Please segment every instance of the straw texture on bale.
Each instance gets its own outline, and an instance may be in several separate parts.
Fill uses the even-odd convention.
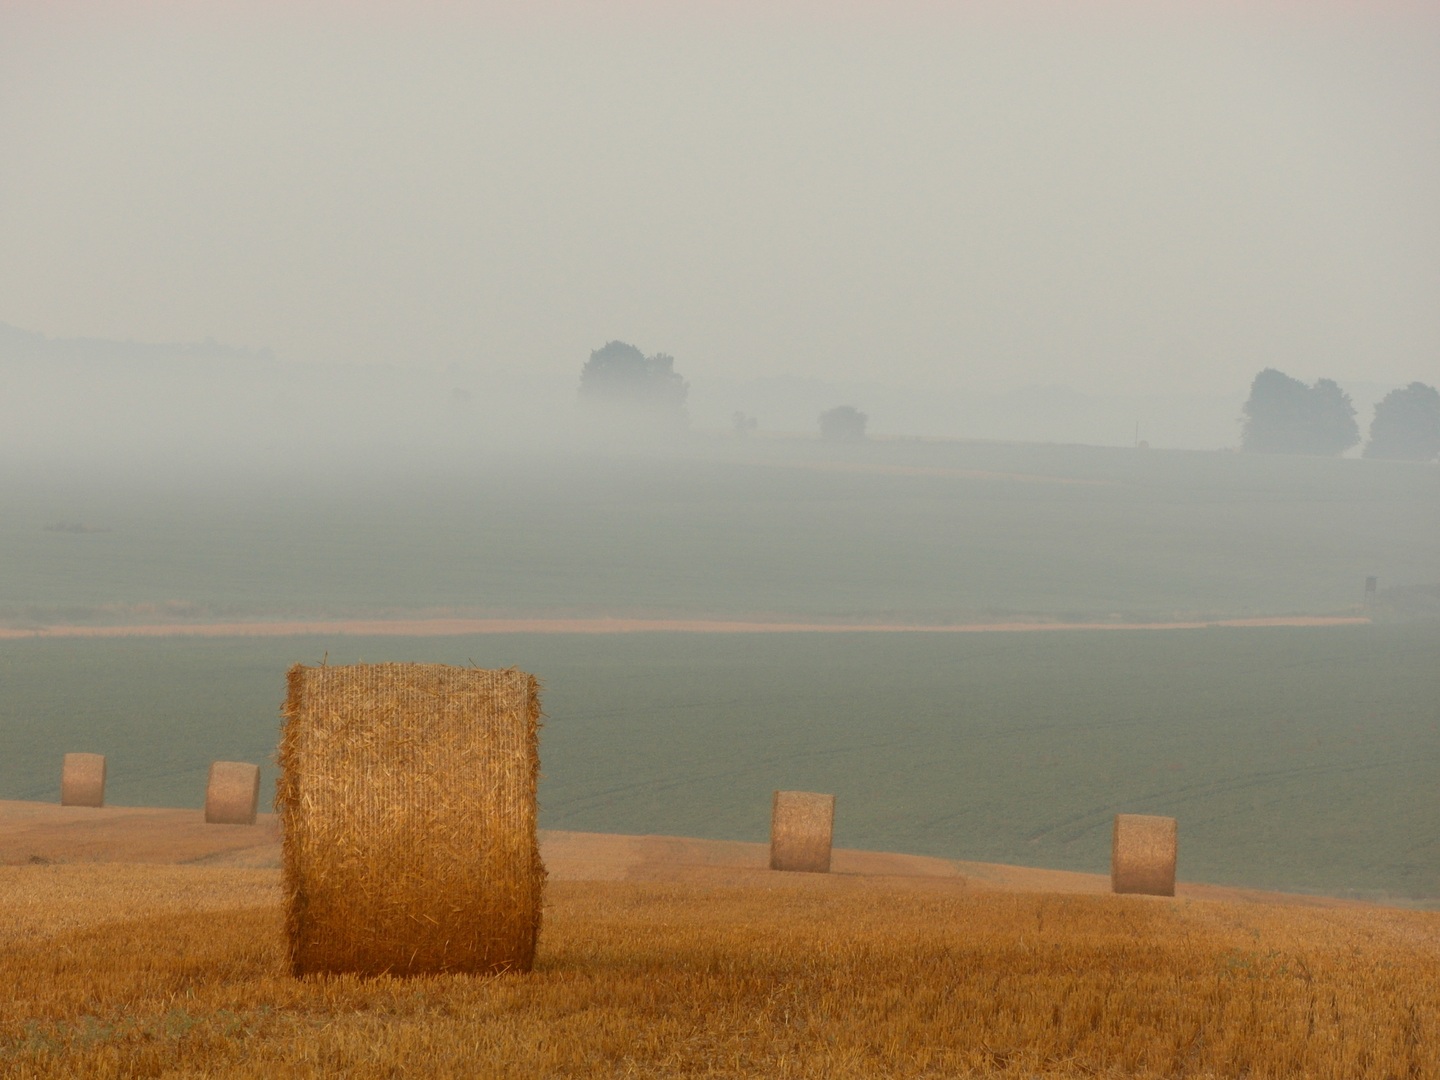
[[[287,935],[292,973],[414,974],[530,970],[538,934],[545,874],[538,847],[536,808],[540,704],[537,679],[516,669],[498,671],[423,664],[366,664],[351,666],[294,667],[289,671],[275,805],[281,816]]]
[[[104,805],[104,796],[106,781],[106,759],[104,755],[89,753],[66,753],[63,760],[61,784],[61,804],[68,806],[100,807]]]
[[[205,817],[206,823],[254,825],[257,818],[260,775],[259,765],[239,762],[217,761],[210,766],[206,792]]]
[[[1175,896],[1178,827],[1175,818],[1149,815],[1117,814],[1114,821],[1112,848],[1112,892],[1166,896]]]
[[[826,873],[830,870],[835,802],[835,795],[805,792],[775,791],[772,800],[770,867],[774,870]]]

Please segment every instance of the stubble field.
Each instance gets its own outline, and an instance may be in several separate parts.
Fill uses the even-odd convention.
[[[962,882],[780,874],[772,884],[555,882],[550,886],[536,969],[526,975],[291,979],[286,973],[275,871],[79,864],[1,868],[0,1072],[16,1077],[250,1076],[635,1077],[860,1077],[1417,1078],[1435,1075],[1440,1009],[1432,975],[1440,956],[1440,917],[1432,913],[976,890]]]

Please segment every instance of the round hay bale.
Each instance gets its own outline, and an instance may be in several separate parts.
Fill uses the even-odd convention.
[[[290,966],[296,976],[313,973],[412,974],[530,970],[538,934],[544,876],[537,835],[539,692],[536,678],[518,670],[495,671],[423,664],[364,664],[352,666],[293,667],[289,672],[276,801],[282,824],[285,907]]]
[[[1176,875],[1178,826],[1175,818],[1149,815],[1117,814],[1114,821],[1112,844],[1112,892],[1174,897]]]
[[[835,795],[808,792],[774,791],[772,799],[772,813],[770,867],[775,870],[828,873],[831,862]]]
[[[68,806],[103,807],[104,797],[106,779],[106,759],[104,755],[89,753],[66,753],[63,759],[61,785],[61,805]]]
[[[239,762],[215,761],[210,767],[206,790],[205,819],[207,823],[253,825],[257,818],[260,775],[259,765]]]

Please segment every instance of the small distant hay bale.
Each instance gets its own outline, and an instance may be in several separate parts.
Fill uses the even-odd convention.
[[[63,760],[61,786],[61,805],[68,806],[103,807],[107,768],[105,755],[90,753],[65,753]]]
[[[423,664],[364,664],[352,666],[293,667],[288,675],[276,801],[283,830],[283,866],[289,960],[292,973],[417,974],[530,970],[538,936],[545,873],[538,847],[536,812],[540,704],[537,679],[516,669],[496,671]]]
[[[206,791],[205,816],[206,823],[223,824],[254,825],[257,818],[260,777],[259,765],[228,761],[214,761],[210,767]]]
[[[1114,820],[1112,847],[1112,892],[1163,896],[1175,896],[1178,826],[1175,818],[1149,815],[1117,814]]]
[[[770,867],[774,870],[826,873],[830,871],[835,803],[835,795],[806,792],[774,791],[772,802]]]

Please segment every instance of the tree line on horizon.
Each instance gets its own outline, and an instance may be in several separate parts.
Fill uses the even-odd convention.
[[[1346,452],[1362,441],[1352,398],[1333,380],[1321,377],[1310,386],[1272,367],[1257,373],[1242,411],[1242,449],[1247,452],[1335,456]],[[580,372],[579,398],[583,404],[601,407],[591,412],[631,429],[678,430],[687,426],[685,404],[690,385],[674,368],[674,357],[661,352],[648,356],[632,344],[614,339],[592,353]],[[1417,381],[1392,391],[1376,406],[1362,456],[1376,459],[1428,461],[1440,456],[1440,390]],[[868,416],[851,405],[829,409],[818,417],[820,436],[827,441],[863,441]],[[732,419],[737,435],[755,429],[756,420],[738,412]]]
[[[1349,395],[1333,380],[1321,378],[1310,386],[1271,367],[1257,373],[1242,411],[1242,449],[1247,452],[1335,456],[1345,452],[1361,442],[1355,407]],[[1363,454],[1365,458],[1411,461],[1431,461],[1440,455],[1440,390],[1417,381],[1391,391],[1375,408]]]
[[[593,351],[581,370],[579,397],[583,404],[600,407],[610,420],[629,427],[639,422],[660,430],[675,430],[686,426],[685,402],[690,386],[674,369],[674,357],[663,353],[647,356],[637,347],[624,341],[614,340]],[[821,438],[830,441],[858,441],[864,439],[868,416],[852,406],[844,405],[824,411],[818,419]],[[755,430],[759,423],[754,418],[738,412],[732,418],[735,432],[740,436]]]

